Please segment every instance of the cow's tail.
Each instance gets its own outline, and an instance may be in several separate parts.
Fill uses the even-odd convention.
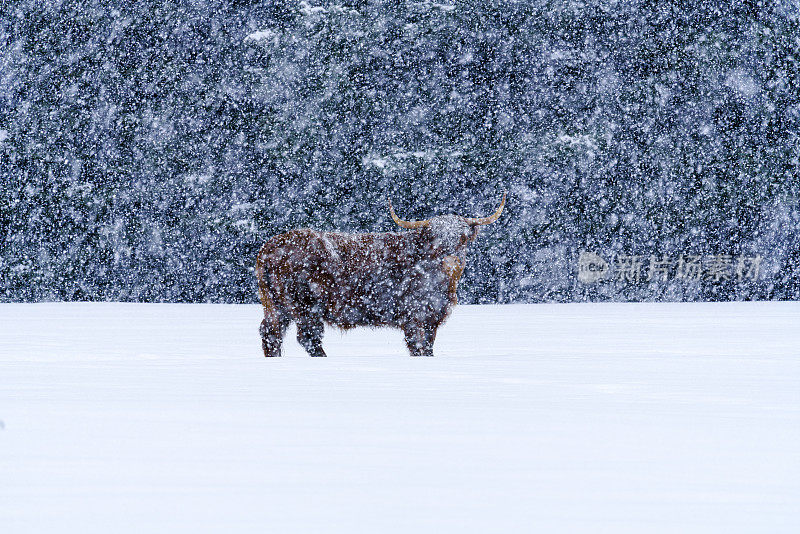
[[[267,256],[266,247],[263,247],[257,256],[256,267],[256,274],[258,282],[258,289],[259,297],[263,307],[266,321],[277,327],[279,324],[279,317],[277,309],[270,290],[270,273],[268,272],[265,264]]]

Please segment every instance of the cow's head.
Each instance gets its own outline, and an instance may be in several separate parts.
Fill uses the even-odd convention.
[[[404,229],[419,230],[423,241],[430,247],[430,253],[436,257],[451,256],[461,256],[469,243],[475,240],[478,233],[478,227],[495,222],[500,216],[505,205],[506,195],[504,194],[500,205],[492,216],[485,217],[469,218],[456,215],[437,216],[427,220],[413,221],[406,221],[399,218],[394,211],[389,200],[389,208],[391,216],[395,223]]]

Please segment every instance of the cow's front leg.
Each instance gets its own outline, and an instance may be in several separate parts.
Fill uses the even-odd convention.
[[[442,269],[447,279],[447,293],[449,301],[453,305],[457,304],[457,288],[458,282],[462,275],[464,270],[464,260],[456,256],[446,256],[442,263]]]
[[[433,357],[433,345],[436,334],[436,327],[426,324],[417,324],[415,325],[409,325],[404,328],[405,340],[411,356],[424,356]]]

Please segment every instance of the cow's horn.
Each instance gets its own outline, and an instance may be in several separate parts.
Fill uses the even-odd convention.
[[[493,215],[487,217],[469,218],[465,218],[467,222],[471,225],[484,225],[492,223],[496,221],[500,216],[503,210],[505,204],[506,198],[506,193],[504,193],[502,200],[500,205]]]
[[[387,198],[388,203],[391,216],[394,222],[399,226],[406,229],[415,229],[424,227],[429,225],[429,220],[413,221],[405,221],[399,218],[394,211],[390,200]]]

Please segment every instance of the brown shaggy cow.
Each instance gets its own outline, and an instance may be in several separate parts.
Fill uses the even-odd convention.
[[[433,356],[433,345],[437,329],[447,317],[456,301],[457,283],[463,271],[467,245],[475,239],[480,225],[489,224],[498,219],[505,204],[505,196],[493,216],[476,218],[447,215],[421,221],[404,221],[398,218],[389,202],[389,210],[394,221],[409,232],[349,234],[322,232],[306,229],[294,230],[272,237],[259,251],[256,264],[259,294],[265,313],[260,329],[265,357],[280,356],[283,337],[292,320],[297,323],[297,340],[311,356],[326,356],[321,345],[324,323],[346,329],[361,326],[389,326],[402,329],[411,356]]]

